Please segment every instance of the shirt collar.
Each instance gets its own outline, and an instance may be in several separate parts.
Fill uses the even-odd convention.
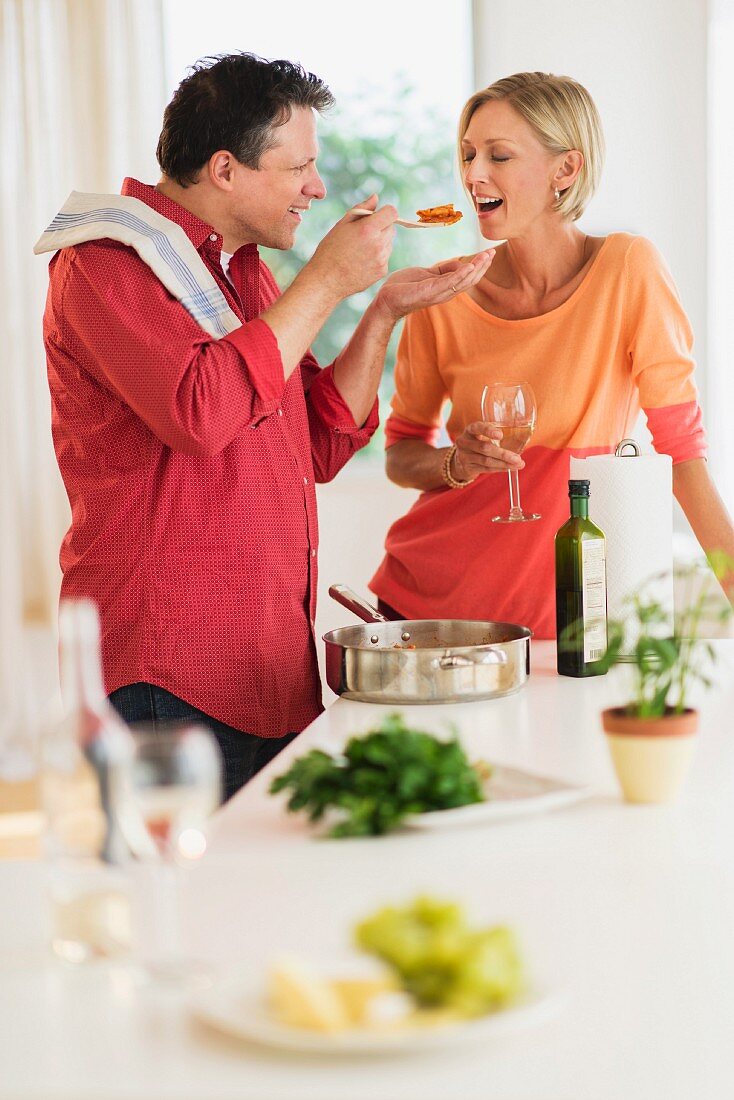
[[[208,241],[212,240],[212,235],[216,236],[217,250],[221,248],[221,236],[214,228],[173,200],[160,192],[154,186],[142,183],[132,177],[125,177],[120,194],[139,199],[165,217],[181,226],[198,251]],[[253,243],[244,246],[237,251],[246,254],[252,252],[257,254],[257,245]]]

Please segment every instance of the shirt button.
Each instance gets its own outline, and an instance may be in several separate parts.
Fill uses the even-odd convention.
[[[303,478],[304,485],[308,485],[308,478],[306,477]]]
[[[284,415],[283,414],[283,410],[282,408],[278,408],[277,410],[277,414],[280,416]]]
[[[212,233],[209,237],[210,241],[215,242],[217,241],[218,237],[216,233]]]
[[[311,556],[314,557],[315,557],[317,552],[315,548],[314,548],[312,549],[311,550]]]

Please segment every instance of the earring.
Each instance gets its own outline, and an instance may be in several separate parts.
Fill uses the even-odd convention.
[[[560,192],[558,188],[556,188],[554,192],[555,199],[556,203],[560,201]]]

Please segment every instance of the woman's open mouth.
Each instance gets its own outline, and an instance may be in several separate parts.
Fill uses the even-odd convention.
[[[479,217],[486,216],[497,210],[503,203],[503,199],[487,196],[475,196],[475,203],[477,211]]]

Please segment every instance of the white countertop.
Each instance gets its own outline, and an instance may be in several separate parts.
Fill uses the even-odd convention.
[[[540,1027],[485,1044],[411,1055],[327,1058],[274,1052],[223,1038],[190,1020],[175,995],[141,985],[122,967],[63,968],[38,951],[43,896],[40,868],[29,863],[0,865],[0,1100],[297,1100],[699,1100],[715,1100],[731,1094],[734,1018],[734,642],[719,642],[718,687],[702,698],[702,722],[696,759],[681,801],[672,807],[631,807],[620,802],[599,723],[600,708],[621,701],[619,673],[583,682],[556,677],[551,643],[533,644],[531,680],[518,695],[485,703],[404,708],[411,725],[437,731],[453,720],[472,755],[595,786],[598,797],[552,814],[432,834],[403,833],[371,840],[315,841],[302,821],[282,813],[282,803],[265,795],[270,778],[311,745],[337,745],[349,734],[366,731],[388,708],[339,700],[216,817],[210,851],[190,878],[190,930],[197,954],[222,967],[257,967],[283,949],[317,957],[345,951],[353,922],[386,902],[404,902],[421,891],[461,900],[476,923],[508,921],[518,929],[530,970],[547,987],[564,992],[565,1004],[557,1016]]]

